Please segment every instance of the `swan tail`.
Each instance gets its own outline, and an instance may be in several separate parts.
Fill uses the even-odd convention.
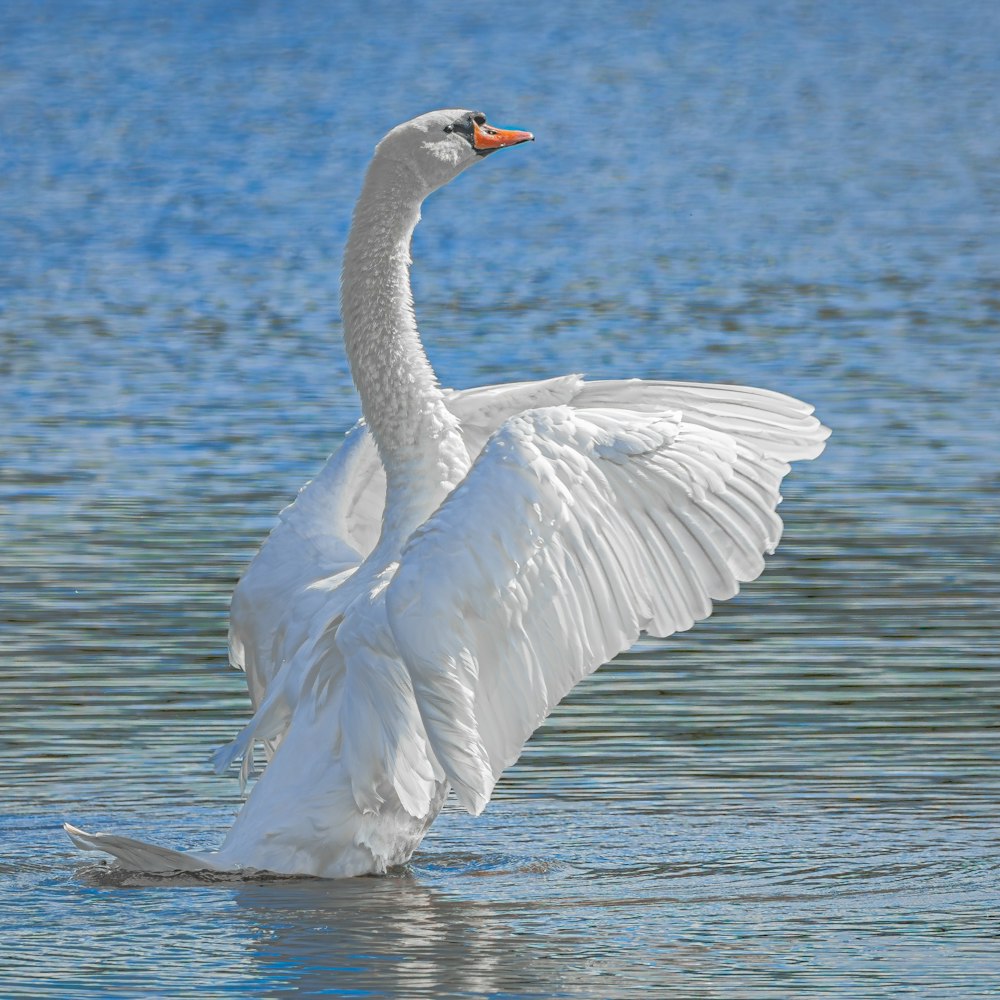
[[[63,828],[73,843],[82,850],[104,852],[114,857],[127,869],[150,874],[163,874],[181,872],[219,871],[224,870],[209,860],[209,855],[196,852],[186,853],[147,843],[130,837],[101,833],[89,833],[64,822]]]

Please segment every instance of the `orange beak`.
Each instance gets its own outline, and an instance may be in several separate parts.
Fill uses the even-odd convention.
[[[515,145],[528,141],[533,141],[534,137],[532,133],[525,131],[500,129],[492,127],[488,124],[481,125],[473,122],[473,145],[476,150],[492,150]]]

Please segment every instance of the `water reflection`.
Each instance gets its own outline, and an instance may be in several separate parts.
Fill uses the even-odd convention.
[[[504,991],[540,996],[549,995],[547,983],[541,989],[530,942],[521,941],[490,903],[450,899],[408,876],[379,879],[364,879],[349,883],[300,885],[286,889],[269,886],[240,888],[236,895],[243,919],[266,929],[250,946],[255,961],[269,979],[284,980],[286,991],[317,992],[332,988],[346,989],[363,980],[367,989],[401,995],[435,996],[459,991],[489,996]]]

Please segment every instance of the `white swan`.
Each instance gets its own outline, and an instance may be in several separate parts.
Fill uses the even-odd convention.
[[[818,456],[829,433],[798,400],[757,388],[639,380],[588,382],[577,376],[459,391],[440,389],[417,336],[409,280],[411,238],[423,199],[490,152],[533,139],[530,133],[492,128],[479,112],[443,109],[393,128],[377,147],[354,215],[343,268],[342,307],[345,345],[365,415],[321,472],[286,510],[235,590],[231,620],[231,661],[245,672],[256,715],[235,741],[216,756],[219,769],[240,758],[247,777],[255,743],[263,743],[269,762],[218,852],[182,853],[123,837],[66,828],[76,845],[113,854],[127,867],[148,871],[253,870],[332,877],[378,872],[409,859],[452,788],[461,806],[477,815],[535,728],[580,680],[647,631],[661,637],[690,627],[760,573],[781,532],[778,488],[790,461]]]

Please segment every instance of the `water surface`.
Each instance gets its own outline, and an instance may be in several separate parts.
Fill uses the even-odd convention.
[[[179,2],[4,5],[0,62],[0,619],[2,742],[0,977],[3,996],[366,996],[575,997],[990,996],[1000,978],[997,941],[1000,744],[996,642],[1000,333],[1000,16],[992,3],[506,4],[503,14],[454,5]],[[225,667],[226,610],[233,584],[282,507],[318,468],[358,411],[338,339],[337,273],[352,202],[372,145],[390,125],[436,106],[483,107],[497,123],[533,129],[537,144],[495,156],[428,202],[414,243],[416,303],[431,357],[445,383],[460,386],[567,372],[742,382],[785,390],[813,402],[836,433],[822,459],[797,468],[785,488],[786,537],[764,576],[691,633],[642,643],[581,685],[536,735],[478,820],[448,808],[406,870],[350,882],[170,883],[122,877],[69,845],[60,821],[148,836],[179,848],[216,846],[239,804],[236,778],[211,774],[207,758],[248,716],[242,677]]]

